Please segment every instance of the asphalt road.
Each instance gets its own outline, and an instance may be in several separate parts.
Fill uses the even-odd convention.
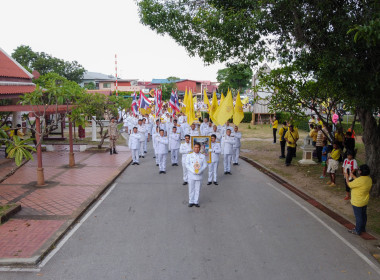
[[[0,280],[23,279],[116,279],[147,280],[153,279],[200,280],[213,279],[217,280],[248,279],[345,279],[380,279],[380,275],[353,250],[370,259],[370,255],[360,246],[360,238],[348,234],[344,228],[313,208],[243,161],[237,167],[233,166],[232,175],[223,175],[223,166],[219,165],[219,186],[206,186],[206,175],[201,191],[200,208],[187,208],[188,188],[182,185],[182,167],[171,167],[169,157],[167,175],[159,175],[151,153],[141,160],[141,166],[131,166],[118,178],[116,186],[109,195],[43,268],[38,272],[0,272]],[[353,245],[354,250],[345,244],[344,240]]]

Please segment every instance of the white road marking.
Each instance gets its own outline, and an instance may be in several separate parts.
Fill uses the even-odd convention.
[[[274,189],[281,193],[292,201],[300,207],[315,219],[332,233],[346,245],[351,249],[363,260],[374,270],[380,275],[380,268],[359,250],[349,242],[342,236],[312,212],[307,208],[292,197],[272,184],[268,182],[267,183],[268,185]]]
[[[69,239],[79,228],[92,214],[98,207],[107,197],[112,191],[116,186],[116,183],[114,183],[99,199],[93,206],[90,211],[87,212],[83,218],[79,220],[76,224],[64,237],[57,245],[43,260],[36,268],[26,268],[4,267],[0,267],[0,272],[40,272],[42,268],[46,265],[63,246]]]

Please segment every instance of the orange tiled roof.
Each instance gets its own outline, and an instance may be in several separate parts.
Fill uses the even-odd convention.
[[[32,75],[29,73],[19,64],[12,58],[8,55],[0,48],[0,77],[7,77],[18,78],[31,79]]]

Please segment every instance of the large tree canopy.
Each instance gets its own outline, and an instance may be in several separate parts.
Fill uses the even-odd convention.
[[[363,140],[365,145],[367,162],[371,168],[371,175],[374,180],[373,194],[380,195],[380,122],[374,116],[380,109],[380,47],[380,0],[321,0],[317,1],[307,0],[270,0],[264,1],[244,0],[240,1],[232,0],[171,0],[167,1],[155,0],[140,0],[139,5],[141,22],[149,26],[159,34],[168,34],[179,44],[187,49],[190,55],[199,55],[206,63],[223,62],[237,62],[257,64],[265,60],[271,61],[276,60],[280,65],[276,71],[267,82],[272,85],[280,85],[283,98],[300,89],[302,98],[308,98],[312,95],[319,97],[327,95],[335,100],[339,99],[347,105],[356,110],[364,129]]]
[[[44,75],[53,72],[69,80],[79,83],[81,80],[85,71],[87,71],[76,61],[66,61],[52,56],[43,52],[35,52],[28,46],[22,45],[17,47],[12,54],[12,57],[29,71],[36,70],[42,75]]]

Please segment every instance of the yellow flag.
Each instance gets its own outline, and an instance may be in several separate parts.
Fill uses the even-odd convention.
[[[188,99],[188,111],[187,120],[190,125],[195,121],[194,102],[193,104],[194,100],[192,95],[192,91],[190,89]]]
[[[217,123],[221,125],[223,125],[229,119],[233,116],[234,110],[233,106],[232,93],[229,91],[226,97],[222,103],[220,105],[216,111],[213,116]]]
[[[206,90],[204,90],[204,101],[203,99],[204,104],[208,105],[208,113],[210,111],[210,107],[211,107],[207,94]]]
[[[233,122],[237,127],[243,119],[244,117],[243,107],[240,96],[240,93],[238,92],[236,99],[234,111],[233,118]]]
[[[188,97],[187,88],[186,88],[183,102],[184,106],[183,108],[184,108],[182,112],[186,114],[184,115],[187,115],[188,106],[187,101],[188,103]]]
[[[246,97],[242,100],[242,104],[244,104],[244,105],[248,103],[249,101],[248,95],[247,97]]]
[[[214,115],[216,111],[218,108],[218,102],[216,94],[216,92],[213,93],[212,103],[210,107],[209,113],[210,117],[214,124],[218,125],[218,124],[214,118]]]
[[[224,95],[222,91],[219,105],[220,106],[224,100]]]

